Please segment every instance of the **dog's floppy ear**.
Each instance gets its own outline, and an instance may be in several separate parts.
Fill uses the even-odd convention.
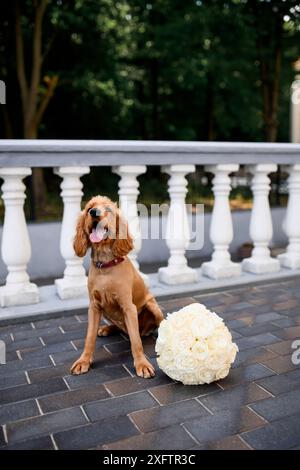
[[[77,256],[81,257],[85,256],[86,253],[89,246],[89,240],[87,235],[84,229],[84,227],[86,212],[84,209],[79,216],[77,223],[76,230],[76,234],[74,240],[73,247],[75,252]]]
[[[119,211],[117,211],[116,218],[116,237],[115,241],[113,245],[113,253],[116,257],[120,257],[125,256],[134,248],[133,240],[129,232],[128,224],[121,216]]]

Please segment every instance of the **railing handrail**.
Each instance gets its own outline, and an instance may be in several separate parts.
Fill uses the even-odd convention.
[[[267,143],[233,142],[142,141],[116,140],[27,140],[0,140],[0,167],[45,167],[68,166],[80,166],[84,165],[97,166],[132,165],[138,164],[147,165],[192,164],[200,165],[228,163],[237,164],[254,164],[263,163],[286,164],[300,164],[300,144],[288,143]]]

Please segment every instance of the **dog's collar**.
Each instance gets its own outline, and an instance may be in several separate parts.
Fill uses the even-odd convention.
[[[122,257],[118,257],[108,262],[97,261],[93,261],[95,267],[100,269],[105,268],[113,267],[114,266],[121,263],[125,259]]]

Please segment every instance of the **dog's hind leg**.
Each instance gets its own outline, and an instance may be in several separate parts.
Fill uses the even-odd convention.
[[[97,335],[101,337],[102,336],[108,336],[119,331],[121,331],[116,325],[112,324],[108,325],[103,325],[99,327]]]
[[[147,336],[153,332],[157,328],[158,328],[161,322],[164,318],[162,312],[153,296],[146,303],[139,317],[140,334],[143,336]]]

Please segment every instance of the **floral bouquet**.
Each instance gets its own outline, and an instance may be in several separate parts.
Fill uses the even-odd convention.
[[[158,355],[157,361],[160,368],[171,378],[182,383],[191,385],[209,383],[224,378],[228,375],[231,365],[234,362],[238,348],[236,344],[232,342],[232,337],[228,329],[221,318],[215,313],[210,311],[203,305],[198,303],[194,303],[187,306],[178,311],[168,315],[166,319],[161,322],[158,332],[158,336],[155,349]]]

